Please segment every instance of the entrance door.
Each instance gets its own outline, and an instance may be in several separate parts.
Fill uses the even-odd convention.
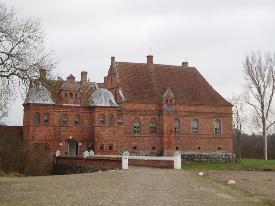
[[[75,140],[71,139],[70,139],[66,142],[68,142],[68,155],[70,156],[74,156],[78,155],[78,144]]]

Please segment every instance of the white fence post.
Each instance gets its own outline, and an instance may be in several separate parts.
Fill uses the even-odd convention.
[[[128,164],[129,152],[128,151],[124,151],[122,155],[122,168],[123,170],[127,170],[128,168]]]
[[[176,151],[174,154],[174,169],[181,169],[181,155],[179,151]]]

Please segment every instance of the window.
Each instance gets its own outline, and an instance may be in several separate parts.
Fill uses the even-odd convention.
[[[49,150],[49,146],[46,142],[44,145],[44,151],[48,151]]]
[[[156,121],[153,117],[150,121],[149,128],[150,126],[150,133],[156,133],[157,130],[156,125]]]
[[[33,120],[35,124],[39,125],[40,123],[40,113],[37,113],[37,111],[34,115],[34,119]]]
[[[113,149],[113,144],[110,144],[109,147],[109,151],[112,151]]]
[[[221,121],[219,120],[215,120],[214,125],[214,131],[215,135],[218,135],[216,136],[221,135]]]
[[[77,98],[77,94],[75,94],[75,98]]]
[[[133,146],[133,150],[137,150],[137,146]]]
[[[34,144],[34,149],[35,151],[39,151],[39,144],[37,143]]]
[[[198,120],[196,119],[192,119],[191,126],[191,130],[192,134],[197,134],[198,132]]]
[[[114,121],[113,122],[114,116],[113,115],[109,115],[108,122],[110,127],[111,126],[113,125]]]
[[[175,119],[175,125],[174,132],[176,133],[180,133],[180,120],[179,119]]]
[[[68,124],[68,116],[65,114],[64,114],[61,119],[61,124],[65,126],[66,125]]]
[[[68,94],[70,95],[70,98],[73,98],[73,93]]]
[[[133,132],[136,133],[141,133],[141,126],[140,119],[139,118],[135,118],[133,125]]]
[[[99,121],[100,125],[104,125],[105,123],[105,115],[101,114],[99,117]]]
[[[122,114],[118,114],[117,117],[117,122],[119,123],[123,123],[123,115]]]
[[[102,151],[104,151],[104,144],[100,144],[99,150]]]
[[[67,93],[65,93],[65,98],[67,98]]]
[[[44,118],[44,123],[47,124],[49,123],[49,115],[50,114],[46,113],[45,112],[44,116],[43,120]]]
[[[152,150],[155,150],[155,146],[154,147],[153,145]]]
[[[75,115],[75,124],[76,126],[80,125],[80,116],[79,115]]]
[[[218,150],[221,150],[221,147],[219,145]]]
[[[198,145],[197,150],[200,150],[202,148],[199,146]]]

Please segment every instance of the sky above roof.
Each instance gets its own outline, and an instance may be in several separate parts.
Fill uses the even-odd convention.
[[[195,66],[208,81],[221,95],[227,99],[239,93],[244,82],[242,64],[245,55],[253,50],[274,51],[275,39],[275,0],[233,0],[229,1],[211,0],[194,0],[190,1],[180,0],[141,0],[137,1],[123,0],[57,0],[26,0],[22,1],[16,0],[1,0],[9,5],[14,7],[19,17],[27,17],[31,16],[41,20],[46,36],[45,46],[49,49],[54,50],[55,57],[59,62],[56,70],[64,80],[71,73],[79,79],[81,70],[87,70],[90,81],[103,82],[103,78],[107,73],[110,63],[110,57],[115,56],[117,61],[138,62],[146,62],[146,57],[150,51],[154,56],[154,63],[174,65],[181,65],[181,61],[188,61],[190,66]],[[9,125],[22,125],[23,115],[22,99],[17,98],[11,109],[9,117],[4,120]]]

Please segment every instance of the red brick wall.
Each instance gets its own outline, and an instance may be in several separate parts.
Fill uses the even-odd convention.
[[[158,155],[163,153],[165,148],[173,153],[177,146],[180,151],[215,151],[219,150],[232,152],[232,117],[231,106],[180,105],[175,104],[173,107],[174,111],[165,118],[163,115],[165,112],[161,104],[156,104],[150,103],[146,104],[123,102],[120,107],[78,107],[58,105],[38,105],[32,104],[24,105],[24,141],[30,143],[29,145],[33,148],[35,143],[48,144],[50,153],[59,149],[63,155],[68,151],[68,146],[67,141],[70,136],[79,143],[81,142],[80,153],[84,152],[89,145],[92,145],[96,154],[119,154],[126,150],[133,153],[138,152]],[[141,121],[141,133],[137,134],[133,133],[133,122],[137,116]],[[199,134],[191,134],[191,122],[192,118],[198,119],[199,130]],[[214,133],[214,122],[218,118],[222,124],[222,133],[218,137]],[[152,118],[155,118],[157,125],[157,133],[150,133],[149,123]],[[180,134],[174,134],[174,118],[180,119]],[[33,118],[36,112],[40,112],[40,125],[34,125]],[[67,126],[62,126],[60,119],[65,113],[68,117],[68,122]],[[42,119],[45,112],[50,115],[49,123],[45,124]],[[80,124],[75,126],[74,121],[75,114],[80,116]],[[100,115],[105,115],[105,124],[100,126]],[[113,115],[113,125],[110,126],[108,120],[109,115]],[[123,122],[118,124],[118,114],[123,115]],[[104,150],[100,151],[100,144],[104,144]],[[113,145],[112,150],[109,150],[109,145]]]
[[[122,159],[118,157],[88,157],[84,159],[83,157],[78,157],[76,156],[72,157],[60,156],[56,158],[56,164],[61,164],[71,166],[79,166],[84,168],[89,167],[93,167],[98,168],[111,170],[112,169],[121,169],[122,167]]]
[[[174,167],[174,160],[150,160],[134,159],[129,159],[128,162],[129,166],[140,166],[151,167],[164,168],[168,168],[173,169]]]

